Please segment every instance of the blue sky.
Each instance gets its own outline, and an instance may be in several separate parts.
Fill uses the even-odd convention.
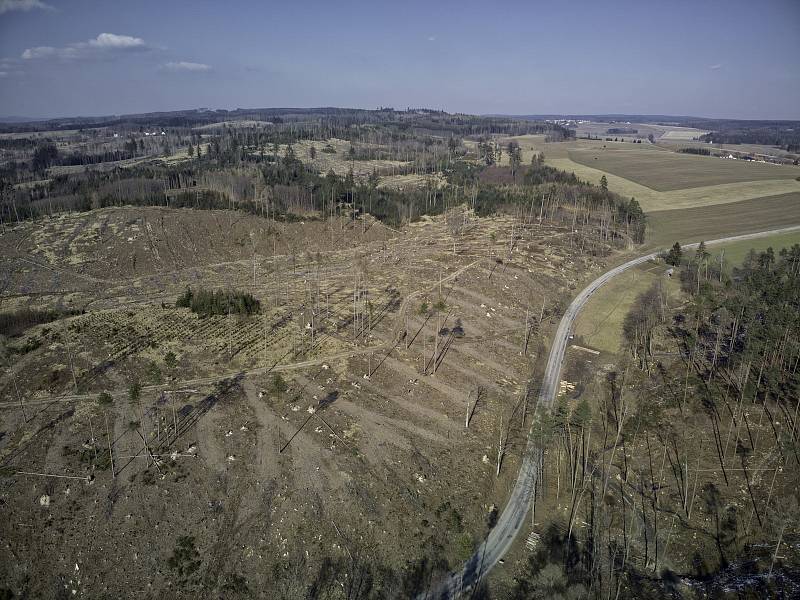
[[[589,114],[610,113],[687,115],[738,118],[800,119],[800,0],[593,1],[419,2],[260,2],[37,0],[0,0],[0,114],[38,117],[111,114],[204,107],[217,108],[299,106],[397,107],[423,106],[455,112],[525,114]]]

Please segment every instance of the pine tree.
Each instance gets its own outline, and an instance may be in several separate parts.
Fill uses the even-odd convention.
[[[682,257],[682,250],[680,244],[676,242],[669,251],[665,260],[666,263],[673,266],[680,266]]]

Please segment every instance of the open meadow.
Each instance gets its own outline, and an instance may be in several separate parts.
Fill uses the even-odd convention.
[[[592,147],[579,147],[568,150],[568,158],[574,162],[621,177],[660,192],[715,185],[768,180],[793,179],[800,177],[800,168],[789,165],[778,165],[748,161],[743,161],[670,152],[654,146],[625,143],[595,142]]]
[[[710,248],[711,260],[716,261],[721,260],[729,272],[733,267],[740,266],[751,252],[761,253],[771,247],[776,255],[783,249],[788,249],[795,245],[800,243],[800,229],[790,232],[780,233],[755,239],[731,242],[717,245]]]
[[[647,139],[650,134],[657,140],[694,140],[707,133],[707,130],[693,128],[674,125],[663,125],[651,123],[623,122],[619,121],[613,122],[593,122],[578,123],[575,127],[576,137],[580,138],[588,135],[592,137],[618,137]],[[608,129],[613,130],[610,134]],[[614,130],[618,130],[615,134]]]
[[[680,210],[653,211],[648,214],[649,246],[660,247],[671,245],[674,241],[691,242],[717,238],[724,236],[758,232],[800,224],[800,193],[791,193],[722,204],[688,208]]]
[[[605,176],[610,190],[637,200],[648,215],[648,243],[652,246],[664,245],[678,240],[687,242],[765,230],[800,222],[800,167],[737,161],[677,153],[644,144],[618,143],[587,140],[546,143],[543,136],[515,136],[523,151],[523,161],[542,151],[548,164],[596,184]]]
[[[587,348],[605,353],[604,358],[614,355],[623,355],[625,351],[623,335],[623,322],[637,298],[655,283],[660,281],[666,293],[668,305],[676,306],[681,302],[678,281],[666,274],[667,268],[662,261],[651,261],[630,270],[619,276],[596,293],[576,321],[575,330],[575,344]]]

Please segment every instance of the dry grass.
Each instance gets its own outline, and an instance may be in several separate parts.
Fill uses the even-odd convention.
[[[292,145],[293,151],[298,159],[307,164],[311,165],[318,173],[325,174],[332,169],[337,175],[344,176],[352,169],[355,177],[368,177],[375,171],[391,170],[406,164],[402,161],[386,160],[351,160],[347,157],[352,144],[348,141],[333,138],[326,140],[302,140]],[[279,156],[283,157],[287,149],[287,145],[279,145]],[[272,147],[265,147],[265,153],[268,155],[272,154]],[[310,153],[312,145],[315,149],[315,159],[311,158]],[[359,143],[358,148],[367,149],[371,146]],[[333,149],[334,153],[322,152],[326,147]]]
[[[690,128],[675,128],[673,129],[669,129],[663,132],[660,139],[683,140],[692,140],[709,132],[708,131]]]
[[[176,149],[176,152],[169,156],[160,158],[161,161],[166,164],[174,164],[194,160],[195,157],[188,156],[188,147]],[[210,143],[198,144],[202,149],[202,155],[209,153]]]
[[[732,160],[669,152],[653,146],[624,143],[607,143],[605,147],[584,148],[579,147],[569,151],[568,156],[574,162],[622,177],[660,192],[666,192],[704,186],[768,180],[794,179],[800,175],[800,169],[792,166]]]
[[[81,411],[43,397],[71,390],[70,363],[81,387],[93,395],[106,388],[116,396],[107,416],[118,469],[114,483],[108,469],[96,472],[97,484],[73,488],[74,510],[65,497],[66,483],[57,481],[50,492],[65,542],[43,548],[36,543],[43,522],[27,518],[47,481],[11,481],[4,491],[6,521],[31,523],[5,545],[18,558],[0,561],[3,579],[17,563],[36,570],[46,583],[65,569],[57,557],[81,555],[81,577],[88,589],[108,589],[123,598],[131,586],[107,575],[134,552],[142,556],[169,557],[176,535],[192,532],[212,567],[230,556],[255,595],[276,587],[266,576],[288,561],[297,563],[297,579],[311,582],[324,556],[348,558],[341,539],[347,535],[350,552],[370,552],[373,560],[398,568],[419,555],[420,540],[435,539],[443,548],[435,551],[455,565],[458,535],[476,539],[485,532],[486,504],[502,505],[516,475],[524,444],[524,428],[515,423],[500,479],[484,460],[526,383],[537,349],[535,330],[528,357],[520,355],[526,311],[563,296],[583,277],[592,277],[606,268],[601,259],[580,255],[567,244],[563,228],[545,225],[520,232],[509,217],[476,220],[458,241],[455,255],[444,217],[426,218],[391,236],[380,226],[363,229],[345,222],[274,224],[250,216],[211,211],[125,208],[100,210],[10,228],[0,241],[10,267],[9,295],[37,294],[39,303],[67,302],[66,291],[89,312],[24,334],[42,343],[22,355],[5,355],[0,381],[7,435],[0,439],[0,458],[18,450],[14,466],[57,473],[82,473],[80,445],[93,435]],[[249,290],[262,302],[266,317],[200,319],[173,303],[188,284]],[[353,283],[359,271],[368,279],[371,329],[353,340]],[[442,348],[435,378],[419,373],[432,354],[440,319],[429,311],[441,296],[445,305],[440,326],[462,331]],[[165,479],[140,458],[123,467],[122,456],[143,455],[141,439],[128,428],[135,418],[143,437],[163,449]],[[163,595],[175,594],[150,562],[134,563],[127,573]],[[175,380],[159,384],[147,362],[156,362],[166,379],[164,356],[170,350],[178,355]],[[11,360],[18,381],[35,416],[25,424],[11,382]],[[465,400],[480,385],[484,390],[468,431],[463,427]],[[305,314],[318,288],[322,294],[315,321],[315,345],[311,347]],[[166,387],[198,390],[179,398],[177,416],[158,394]],[[126,401],[128,382],[134,377],[146,384],[138,407]],[[160,432],[176,421],[187,433],[176,444],[164,443]],[[286,393],[269,393],[271,376],[278,370],[287,383]],[[219,393],[211,382],[241,373],[229,391]],[[173,450],[185,452],[190,443],[198,449],[197,458],[166,459]],[[159,536],[132,535],[149,528],[146,516],[158,518]],[[250,232],[256,234],[257,282],[253,283]],[[330,394],[333,400],[318,418],[307,412]],[[209,512],[209,503],[223,508],[198,529],[198,516]],[[318,253],[312,248],[330,237],[345,238]],[[44,431],[35,444],[24,445],[23,433]],[[111,485],[120,488],[120,502],[107,502]],[[518,243],[510,257],[506,254],[513,228]],[[79,279],[93,270],[107,281]],[[410,336],[396,343],[407,321]],[[104,527],[109,519],[126,527]],[[45,244],[48,252],[30,252]],[[37,598],[47,592],[33,586]]]
[[[704,130],[687,127],[637,123],[615,123],[594,122],[579,124],[576,128],[576,133],[579,138],[588,134],[601,137],[622,137],[629,138],[636,137],[645,138],[651,133],[656,139],[691,140],[709,132]],[[636,134],[607,134],[608,128],[625,128],[638,130]]]
[[[800,191],[800,182],[793,179],[782,179],[712,185],[661,192],[616,175],[577,163],[568,158],[546,160],[550,165],[568,172],[574,172],[579,178],[597,184],[605,174],[610,189],[626,197],[635,197],[646,212],[675,210],[731,203]]]
[[[446,181],[440,172],[432,175],[418,175],[414,174],[404,175],[394,175],[381,177],[378,186],[380,188],[399,190],[418,189],[431,185],[436,188],[440,188],[446,185]]]

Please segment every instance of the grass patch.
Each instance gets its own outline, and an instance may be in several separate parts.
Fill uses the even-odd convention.
[[[637,297],[651,287],[656,280],[661,279],[670,298],[679,292],[679,282],[674,278],[670,278],[665,275],[668,266],[662,263],[647,263],[617,276],[595,293],[578,316],[575,327],[576,342],[594,349],[615,354],[619,353],[623,346],[623,321]]]
[[[800,193],[792,193],[714,206],[699,207],[676,211],[671,210],[648,213],[648,232],[647,239],[650,246],[658,247],[669,246],[676,241],[685,243],[782,228],[800,224]]]
[[[724,204],[800,191],[796,181],[789,179],[768,180],[711,185],[668,191],[657,191],[613,174],[573,162],[568,158],[546,159],[546,164],[568,172],[572,172],[581,179],[597,184],[604,174],[607,178],[609,189],[626,197],[635,197],[646,212],[668,210],[674,210]]]
[[[278,396],[284,393],[288,390],[288,385],[284,379],[279,373],[274,373],[270,379],[269,385],[267,389],[268,393],[272,396]]]
[[[668,191],[715,185],[766,180],[793,179],[800,173],[797,167],[690,155],[658,150],[651,146],[635,147],[631,144],[617,144],[607,143],[607,148],[577,149],[568,152],[569,158],[574,162],[619,176],[657,191]]]
[[[535,153],[544,151],[547,165],[575,174],[578,178],[598,185],[602,176],[606,176],[609,189],[626,197],[635,197],[646,212],[682,209],[730,203],[796,192],[800,192],[800,187],[794,176],[798,175],[797,167],[786,167],[786,172],[779,166],[714,159],[725,168],[725,164],[741,167],[758,166],[771,169],[772,179],[718,183],[709,178],[694,181],[695,185],[667,191],[660,191],[612,172],[604,170],[592,158],[585,165],[572,159],[576,152],[592,153],[607,152],[609,147],[618,146],[617,152],[627,152],[631,154],[647,154],[646,160],[653,162],[661,160],[661,156],[680,156],[666,149],[655,146],[603,142],[584,140],[556,143],[545,143],[541,136],[519,136],[515,138],[523,149],[523,161],[526,165]],[[681,173],[670,173],[671,177],[679,177]],[[499,164],[508,163],[505,157]],[[701,159],[708,157],[688,157]]]
[[[745,258],[751,249],[760,252],[767,250],[771,246],[777,255],[781,248],[789,248],[795,244],[800,244],[800,230],[791,232],[778,234],[762,238],[746,240],[713,246],[709,249],[712,256],[712,260],[719,260],[721,254],[723,254],[723,259],[725,264],[728,268],[742,264]]]

